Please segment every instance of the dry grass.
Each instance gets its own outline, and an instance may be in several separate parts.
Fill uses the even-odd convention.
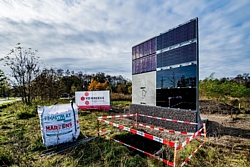
[[[127,95],[119,93],[111,93],[111,101],[132,101],[132,95]]]

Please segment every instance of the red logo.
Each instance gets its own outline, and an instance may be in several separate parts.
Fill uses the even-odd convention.
[[[87,92],[85,92],[85,96],[88,96],[90,94]]]
[[[83,97],[82,95],[81,100],[84,101],[85,99],[84,95]]]
[[[85,101],[85,104],[88,105],[89,105],[89,101]]]

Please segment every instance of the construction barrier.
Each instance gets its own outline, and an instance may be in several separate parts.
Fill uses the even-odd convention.
[[[171,130],[163,129],[165,128],[160,128],[149,125],[144,124],[138,122],[138,116],[149,117],[147,118],[158,119],[168,121],[181,123],[186,124],[201,125],[198,123],[191,122],[185,121],[175,120],[153,116],[152,116],[141,114],[135,113],[137,114],[112,115],[114,116],[104,116],[98,117],[97,121],[98,125],[98,136],[104,136],[108,134],[109,134],[110,130],[100,130],[99,127],[99,122],[102,122],[106,124],[121,129],[119,130],[127,131],[131,133],[136,134],[143,137],[160,143],[174,148],[174,161],[172,162],[169,161],[160,157],[147,152],[130,145],[117,140],[112,138],[109,139],[118,143],[126,146],[143,153],[160,161],[170,166],[176,167],[176,164],[177,150],[181,150],[183,148],[194,139],[198,136],[204,136],[204,140],[199,139],[198,141],[202,141],[203,142],[181,165],[181,166],[185,165],[204,143],[206,139],[206,128],[205,123],[202,124],[202,128],[200,129],[196,132],[183,132]],[[139,126],[145,127],[148,128],[162,132],[172,133],[182,135],[191,135],[185,141],[179,144],[175,140],[175,142],[158,137],[132,128],[134,125]],[[130,128],[122,125],[105,120],[103,119],[112,118],[123,118],[125,117],[136,117],[136,123],[131,127]]]

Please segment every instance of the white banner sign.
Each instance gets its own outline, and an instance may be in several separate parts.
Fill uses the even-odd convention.
[[[108,90],[103,90],[99,91],[79,91],[75,92],[75,101],[78,106],[78,109],[92,109],[105,110],[109,110],[110,108],[110,91]]]

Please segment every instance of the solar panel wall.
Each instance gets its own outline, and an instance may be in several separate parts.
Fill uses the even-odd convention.
[[[156,98],[156,105],[159,106],[174,108],[198,110],[198,82],[199,78],[198,76],[199,72],[198,55],[198,17],[171,29],[159,35],[132,47],[132,76],[138,80],[135,81],[143,83],[141,84],[137,84],[138,88],[143,87],[146,89],[145,84],[152,80],[152,76],[147,77],[146,73],[149,72],[155,71],[155,78],[154,82],[155,92],[151,92],[150,96]],[[134,90],[133,93],[141,94],[141,90]],[[144,73],[143,75],[136,75]]]
[[[174,108],[186,109],[197,110],[198,98],[198,33],[198,19],[195,19],[159,35],[157,38],[157,51],[156,60],[157,64],[156,79],[156,105],[158,106]]]

